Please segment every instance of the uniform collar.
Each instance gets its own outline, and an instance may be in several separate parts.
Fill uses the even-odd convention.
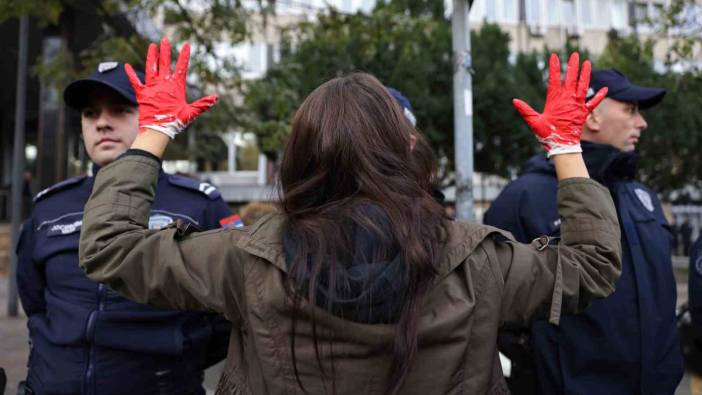
[[[628,152],[624,152],[610,145],[593,143],[588,141],[582,141],[581,146],[583,150],[583,157],[591,177],[597,181],[605,185],[610,185],[616,181],[631,180],[635,178],[638,166],[639,156],[635,151]]]

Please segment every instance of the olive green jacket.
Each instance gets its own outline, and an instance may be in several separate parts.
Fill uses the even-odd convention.
[[[284,286],[287,270],[281,243],[282,215],[272,215],[250,227],[192,233],[182,222],[160,230],[147,230],[150,206],[154,196],[160,163],[145,156],[129,155],[99,170],[92,195],[86,206],[80,244],[80,262],[90,279],[107,283],[112,289],[137,302],[184,310],[205,310],[223,313],[233,324],[225,371],[219,383],[218,394],[302,394],[291,361],[292,311]],[[413,366],[399,393],[403,394],[461,394],[506,393],[496,350],[497,329],[505,321],[526,320],[536,313],[548,315],[551,322],[557,324],[561,313],[581,312],[592,298],[609,296],[620,273],[620,235],[616,213],[608,190],[590,179],[576,178],[560,182],[557,200],[562,218],[561,242],[556,248],[538,240],[530,244],[515,243],[508,234],[488,226],[452,222],[436,279],[421,308],[418,327],[419,349]],[[309,394],[332,393],[330,348],[332,352],[336,394],[383,394],[390,362],[387,345],[393,336],[393,325],[373,325],[343,320],[303,301],[295,329],[295,346],[298,376]],[[326,376],[321,373],[312,339],[312,315],[315,321],[321,362]]]

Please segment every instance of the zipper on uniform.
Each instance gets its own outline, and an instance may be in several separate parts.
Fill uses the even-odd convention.
[[[88,363],[84,379],[85,394],[90,394],[94,393],[94,385],[93,387],[94,376],[96,353],[94,345],[94,337],[95,323],[98,313],[103,310],[104,306],[103,298],[104,294],[104,289],[105,287],[103,283],[98,283],[97,292],[97,309],[90,312],[86,328],[86,340],[89,344]]]

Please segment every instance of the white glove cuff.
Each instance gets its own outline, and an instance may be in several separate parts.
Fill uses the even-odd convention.
[[[152,124],[140,126],[143,128],[150,129],[162,133],[166,135],[172,139],[174,139],[176,135],[184,130],[185,126],[183,123],[176,119],[176,120],[171,122],[160,124]]]
[[[555,155],[573,153],[582,153],[582,149],[580,143],[574,144],[558,144],[550,143],[550,149],[547,154],[549,158]]]

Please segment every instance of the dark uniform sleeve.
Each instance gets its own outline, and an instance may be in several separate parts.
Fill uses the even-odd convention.
[[[220,196],[218,198],[209,202],[206,213],[205,229],[214,229],[222,227],[219,221],[232,215],[232,213],[229,207]]]
[[[44,297],[44,290],[46,286],[46,280],[43,266],[34,262],[32,258],[34,250],[34,225],[32,217],[24,222],[16,251],[18,259],[17,275],[18,287],[18,293],[24,310],[27,316],[42,312],[46,310],[46,303]]]
[[[81,266],[93,281],[103,282],[119,293],[136,302],[182,310],[197,310],[223,313],[229,321],[236,322],[240,320],[241,291],[243,287],[243,266],[250,256],[240,248],[247,235],[245,231],[236,229],[220,229],[188,234],[187,227],[178,222],[160,230],[147,230],[149,210],[154,197],[159,167],[158,161],[144,156],[128,155],[101,169],[96,178],[91,197],[85,207],[79,252]]]
[[[526,224],[522,222],[521,212],[524,209],[523,204],[525,192],[522,188],[518,188],[514,183],[507,186],[491,204],[484,217],[483,222],[487,225],[493,226],[510,232],[517,241],[524,242],[528,242],[533,240],[528,238],[527,233]]]
[[[702,334],[702,236],[700,236],[692,246],[690,250],[690,256],[688,276],[689,302],[689,309],[693,325],[698,331],[698,333]]]
[[[562,218],[561,241],[557,246],[548,246],[548,239],[537,240],[529,244],[522,244],[510,239],[496,240],[486,246],[485,250],[491,262],[498,284],[502,289],[502,321],[527,321],[541,307],[551,323],[558,324],[561,312],[574,313],[585,309],[592,298],[609,296],[614,290],[614,284],[621,272],[620,232],[615,208],[608,190],[593,180],[586,178],[572,178],[560,182],[558,192],[559,212]]]
[[[555,202],[556,186],[542,181],[536,182],[532,179],[516,179],[506,187],[495,200],[485,214],[484,223],[510,232],[518,242],[528,243],[541,236],[550,234],[549,221],[556,215]]]

